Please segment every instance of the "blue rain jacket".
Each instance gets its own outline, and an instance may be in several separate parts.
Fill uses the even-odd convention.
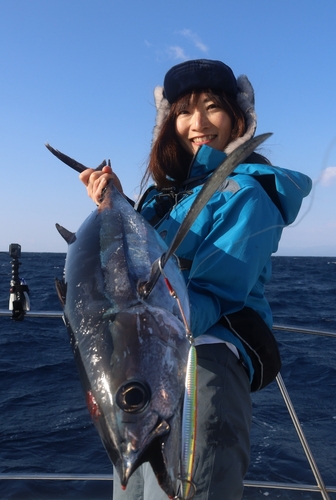
[[[253,367],[240,340],[218,322],[223,315],[239,311],[245,306],[251,307],[260,314],[268,326],[272,328],[272,313],[264,294],[265,285],[271,278],[271,255],[276,252],[283,228],[294,221],[299,211],[303,198],[309,194],[312,184],[310,178],[301,173],[262,164],[240,164],[212,197],[194,223],[189,232],[176,252],[177,256],[192,261],[190,269],[183,271],[188,287],[191,310],[191,329],[195,338],[205,333],[234,344],[240,352],[249,368],[252,379]],[[193,161],[189,177],[192,188],[186,187],[186,192],[181,199],[155,227],[169,246],[171,241],[206,179],[226,157],[225,153],[202,145]],[[150,222],[155,215],[161,193],[154,188],[148,194],[142,205],[141,213]],[[193,182],[195,178],[199,179],[195,187]]]

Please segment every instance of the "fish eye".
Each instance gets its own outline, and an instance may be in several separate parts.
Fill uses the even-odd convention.
[[[151,397],[150,391],[149,387],[145,384],[141,382],[137,381],[131,381],[119,388],[116,395],[116,402],[120,409],[128,413],[134,413],[134,414],[142,412],[148,405],[150,401]]]

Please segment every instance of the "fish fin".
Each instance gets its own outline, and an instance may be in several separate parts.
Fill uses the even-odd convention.
[[[75,233],[72,232],[68,230],[62,226],[57,223],[55,224],[56,228],[65,241],[69,244],[73,243],[75,241],[76,237]]]
[[[53,148],[49,143],[46,143],[45,145],[49,151],[53,154],[60,160],[64,163],[71,167],[73,169],[80,173],[87,169],[89,167],[87,167],[76,160],[66,155],[58,150]],[[106,160],[102,160],[104,161],[94,170],[102,170],[103,167],[107,165],[107,164]]]
[[[87,169],[87,167],[82,164],[78,162],[74,159],[64,154],[58,150],[53,148],[49,143],[44,144],[50,152],[60,160],[75,170],[80,173]]]
[[[105,159],[101,162],[101,164],[97,166],[95,170],[98,171],[102,170],[104,166],[107,166],[107,163]]]
[[[65,280],[60,280],[57,278],[55,278],[55,285],[58,297],[60,301],[63,308],[64,308],[66,299],[66,288],[67,290],[66,283],[63,281]]]

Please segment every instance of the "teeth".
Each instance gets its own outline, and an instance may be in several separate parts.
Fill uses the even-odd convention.
[[[200,144],[207,141],[211,140],[215,138],[215,135],[208,135],[210,136],[205,136],[193,138],[192,141],[193,142],[197,144]]]

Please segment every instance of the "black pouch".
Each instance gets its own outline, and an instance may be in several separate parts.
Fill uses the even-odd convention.
[[[239,338],[251,360],[254,370],[254,374],[251,386],[251,392],[257,391],[265,387],[273,381],[281,368],[281,358],[276,340],[272,332],[257,312],[248,307],[244,307],[243,309],[235,313],[229,314],[221,318],[220,323],[224,326]]]

